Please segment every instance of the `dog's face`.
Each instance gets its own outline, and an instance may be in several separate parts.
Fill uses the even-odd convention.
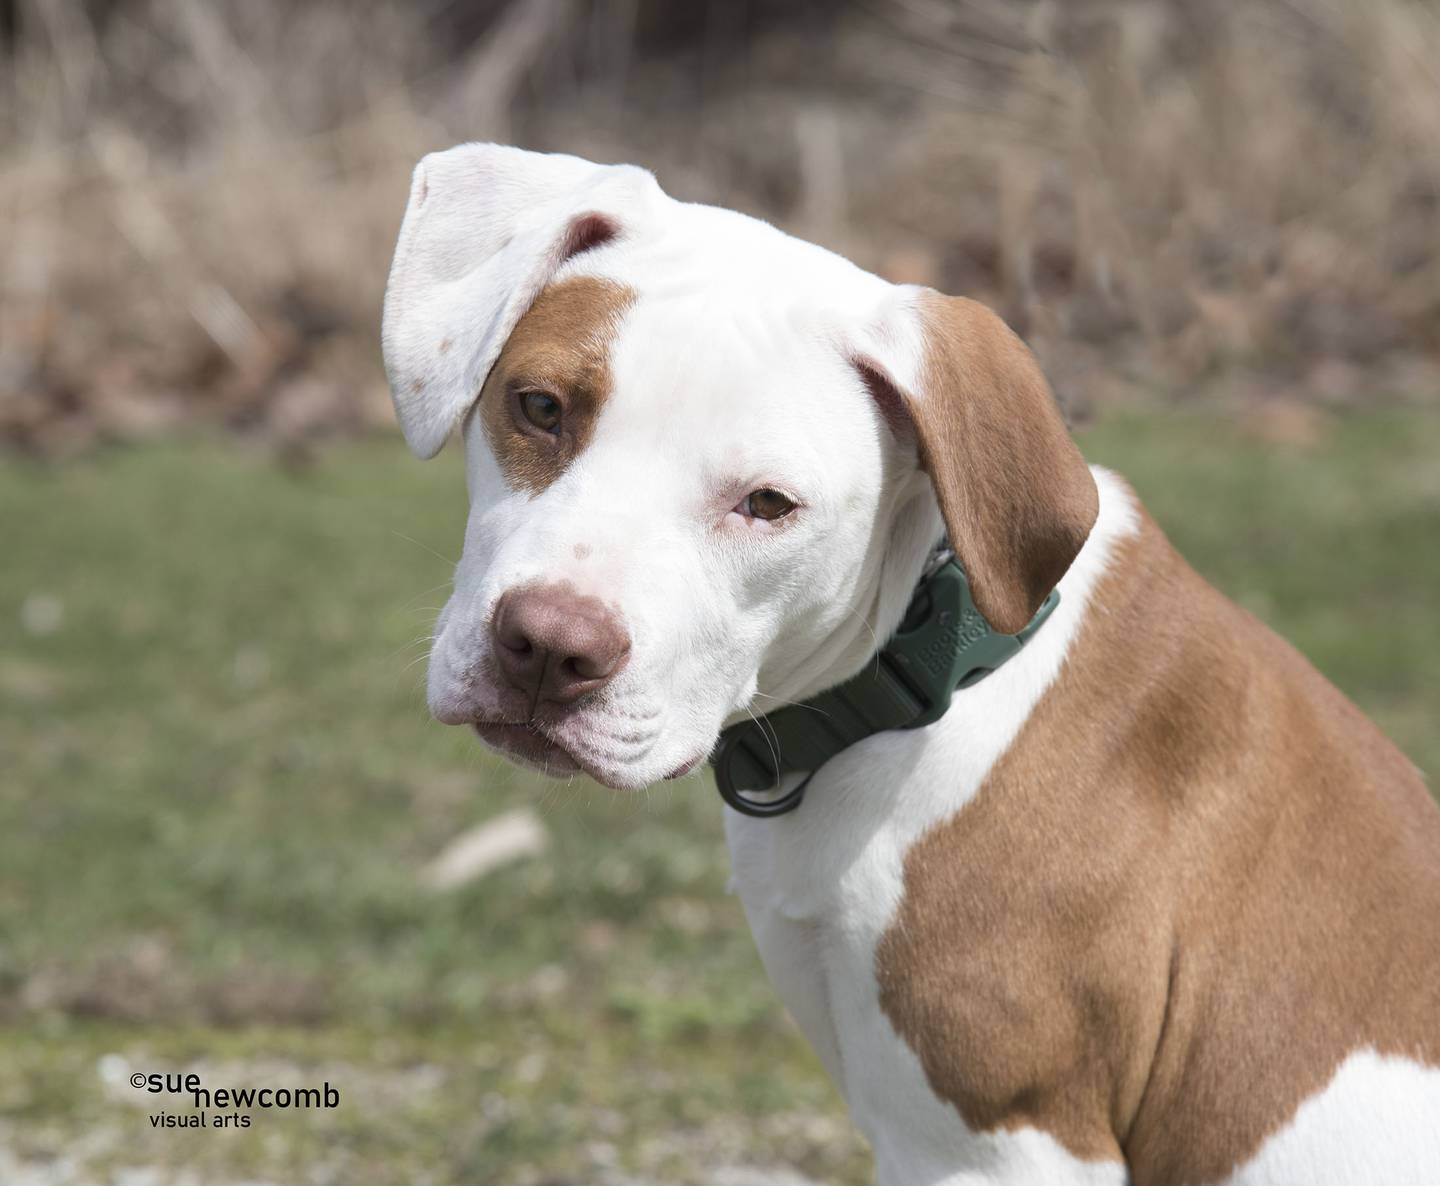
[[[584,771],[610,786],[636,788],[687,772],[706,757],[725,721],[807,696],[855,672],[900,618],[919,569],[946,522],[990,618],[1024,622],[1088,532],[1084,490],[1059,492],[1068,511],[1013,555],[1004,516],[1015,516],[1014,480],[970,447],[981,436],[1039,474],[1053,461],[1014,443],[1027,415],[1051,452],[1057,415],[1035,410],[1033,362],[979,307],[888,285],[839,258],[735,213],[671,201],[640,171],[489,146],[464,146],[421,163],[386,296],[385,355],[403,427],[416,452],[433,455],[457,420],[463,424],[471,510],[453,594],[438,620],[429,676],[430,709],[443,722],[473,725],[483,740],[522,762],[558,775]],[[946,375],[958,365],[976,371],[982,413],[970,442],[955,443],[949,397],[918,395],[931,385],[978,387],[974,377]],[[994,407],[996,379],[1013,406]],[[984,475],[1002,489],[978,493]]]
[[[484,740],[560,773],[579,767],[612,786],[639,786],[687,771],[707,755],[723,721],[763,693],[789,699],[808,690],[794,680],[865,653],[885,542],[903,482],[895,445],[854,368],[817,334],[798,333],[804,311],[748,306],[732,295],[679,285],[653,294],[610,278],[578,275],[552,282],[513,331],[464,430],[472,510],[453,596],[442,617],[430,667],[429,695],[434,715],[452,724],[478,720]],[[915,545],[923,549],[939,533],[936,518]]]

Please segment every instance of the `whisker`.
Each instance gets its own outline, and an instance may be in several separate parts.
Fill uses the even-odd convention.
[[[428,545],[395,529],[391,529],[391,534],[422,549],[438,559],[452,566],[458,565],[458,561],[444,555]]]
[[[425,652],[416,656],[407,662],[405,666],[401,668],[399,674],[405,674],[419,665],[428,661],[430,657],[430,652],[427,648]]]
[[[747,704],[746,710],[765,738],[772,760],[774,768],[779,772],[780,766],[780,759],[778,749],[778,740],[772,736],[772,730],[767,727],[762,719],[754,714]]]
[[[850,616],[858,618],[871,637],[873,657],[876,671],[879,671],[879,657],[882,646],[879,641],[878,636],[873,625],[866,616],[862,615],[858,607],[852,607],[847,611]]]
[[[388,664],[398,658],[405,652],[411,648],[422,645],[426,646],[426,654],[437,639],[437,635],[427,634],[416,637],[402,644],[386,655],[383,661]]]
[[[409,608],[412,602],[419,598],[428,596],[439,590],[449,587],[454,583],[450,580],[446,580],[428,589],[417,592],[403,602],[400,607],[403,610]]]
[[[786,699],[762,692],[756,691],[753,696],[776,701],[782,707],[791,707],[800,708],[815,712],[820,715],[828,718],[832,715],[825,710],[815,705]]]

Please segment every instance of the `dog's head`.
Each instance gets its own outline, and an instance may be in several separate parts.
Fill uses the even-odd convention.
[[[705,758],[724,722],[810,695],[855,673],[898,622],[927,554],[945,529],[994,628],[1013,632],[1028,620],[1078,552],[1096,516],[1096,490],[1028,350],[982,305],[887,283],[830,253],[734,212],[671,200],[646,171],[491,145],[467,145],[427,157],[417,168],[385,300],[384,354],[402,429],[416,454],[433,457],[457,423],[463,425],[471,509],[453,594],[439,618],[429,674],[429,706],[442,722],[474,725],[485,742],[550,773],[586,772],[612,787],[637,788],[687,771]]]

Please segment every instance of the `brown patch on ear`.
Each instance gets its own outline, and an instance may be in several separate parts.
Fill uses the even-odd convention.
[[[594,277],[581,277],[557,283],[545,289],[516,326],[483,387],[478,410],[493,451],[509,486],[536,494],[554,483],[590,441],[597,419],[611,391],[610,348],[623,315],[636,298],[633,290],[616,282]],[[513,402],[518,389],[540,389],[562,400],[563,413],[560,433],[551,439],[524,430],[516,420]]]
[[[994,629],[1013,634],[1025,626],[1077,556],[1098,514],[1098,495],[1089,469],[1066,429],[1048,385],[1033,355],[996,314],[977,302],[931,292],[921,298],[919,309],[927,345],[919,393],[902,395],[916,432],[921,463],[930,475],[954,549],[969,579],[977,606]]]

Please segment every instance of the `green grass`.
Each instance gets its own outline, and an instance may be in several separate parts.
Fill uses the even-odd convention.
[[[623,798],[588,784],[545,786],[487,759],[469,737],[425,719],[422,648],[460,539],[464,494],[457,456],[420,466],[393,441],[336,447],[299,471],[226,441],[100,454],[59,468],[10,459],[0,469],[0,977],[0,1150],[39,1164],[62,1153],[105,1178],[120,1166],[192,1167],[206,1180],[529,1183],[594,1181],[611,1165],[644,1181],[699,1184],[721,1162],[790,1166],[831,1183],[867,1182],[867,1158],[836,1097],[767,986],[726,879],[718,800],[702,780]],[[1137,414],[1111,418],[1084,435],[1086,453],[1128,475],[1162,524],[1201,571],[1291,638],[1433,775],[1440,769],[1440,634],[1432,619],[1440,580],[1440,418],[1401,410],[1342,420],[1311,449],[1267,445],[1213,416]],[[335,1112],[264,1114],[248,1132],[153,1132],[134,1091],[106,1086],[98,1068],[107,1053],[142,1071],[200,1067],[207,1081],[337,1083],[344,1100]],[[422,892],[416,871],[461,829],[520,803],[536,805],[552,835],[549,852],[445,896]]]

